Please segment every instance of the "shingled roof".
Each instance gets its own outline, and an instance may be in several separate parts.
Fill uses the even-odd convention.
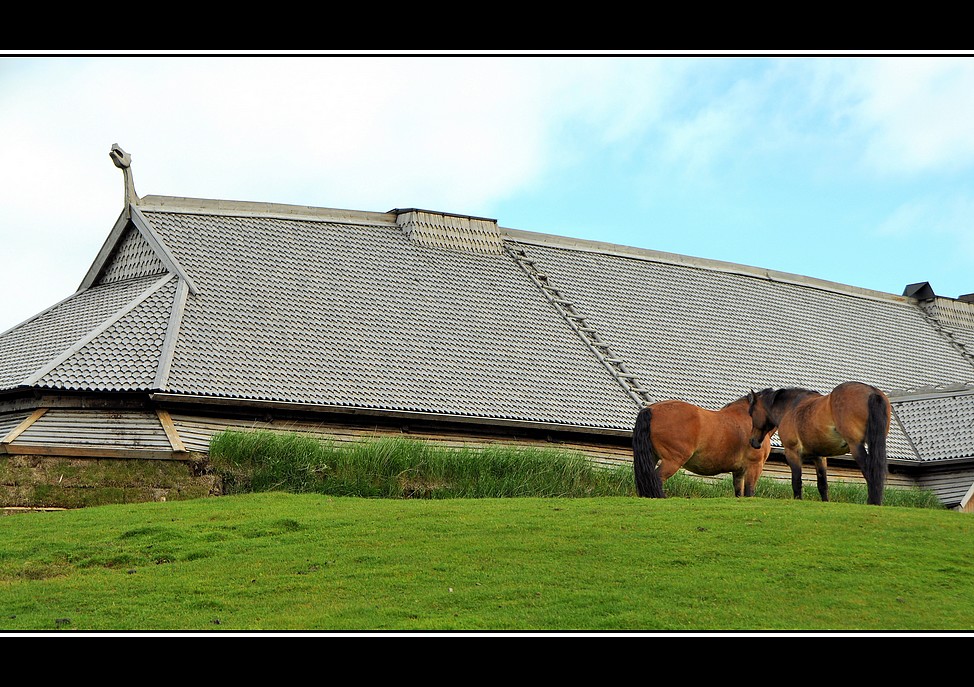
[[[935,461],[974,456],[968,431],[922,440],[933,418],[949,416],[960,402],[969,415],[974,374],[974,305],[930,296],[895,295],[747,266],[500,227],[495,220],[412,208],[375,212],[156,196],[136,197],[127,175],[127,204],[76,293],[0,336],[0,391],[146,392],[184,397],[292,404],[313,409],[385,411],[490,423],[520,423],[622,435],[630,432],[640,404],[674,397],[715,409],[755,388],[797,386],[827,391],[846,379],[863,381],[887,390],[896,402],[890,460]]]

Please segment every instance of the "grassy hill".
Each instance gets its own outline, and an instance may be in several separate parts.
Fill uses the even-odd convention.
[[[256,433],[215,439],[210,456],[230,495],[175,501],[90,506],[73,510],[19,512],[0,520],[0,630],[9,633],[61,632],[486,633],[966,632],[974,630],[974,567],[969,559],[974,517],[940,508],[927,492],[888,490],[886,506],[867,506],[862,486],[836,484],[831,503],[819,502],[813,486],[803,501],[792,500],[789,485],[762,478],[756,498],[734,499],[729,480],[707,482],[679,475],[667,482],[668,499],[636,498],[630,469],[598,470],[576,456],[528,451],[445,452],[429,445],[396,441],[350,447],[327,446],[304,437]]]
[[[382,499],[267,492],[175,502],[101,506],[69,511],[26,513],[0,518],[0,629],[7,631],[73,631],[478,632],[974,631],[974,567],[969,560],[974,518],[954,511],[776,499],[591,497],[581,498]]]

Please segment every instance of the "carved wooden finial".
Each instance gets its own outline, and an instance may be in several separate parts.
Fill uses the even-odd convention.
[[[130,204],[136,205],[139,201],[139,198],[135,191],[134,182],[131,167],[131,156],[116,143],[113,144],[110,152],[110,156],[116,167],[122,169],[124,177],[124,190],[125,194],[124,201],[126,206]]]

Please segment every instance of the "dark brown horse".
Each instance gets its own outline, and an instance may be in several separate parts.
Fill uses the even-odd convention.
[[[639,497],[665,498],[663,484],[682,467],[699,475],[710,476],[731,472],[736,496],[753,496],[755,486],[770,452],[770,437],[766,437],[753,449],[749,443],[751,421],[748,412],[748,397],[743,397],[715,412],[680,400],[666,400],[643,407],[637,416],[632,437],[635,481]]]
[[[851,453],[866,480],[868,489],[867,504],[882,505],[887,469],[886,442],[889,430],[891,414],[890,402],[884,392],[873,386],[856,382],[843,382],[827,395],[812,390],[797,388],[768,389],[748,395],[748,410],[752,421],[751,446],[760,446],[776,428],[791,472],[794,498],[800,499],[802,492],[801,464],[803,459],[811,459],[816,468],[817,484],[822,501],[828,501],[827,457]]]

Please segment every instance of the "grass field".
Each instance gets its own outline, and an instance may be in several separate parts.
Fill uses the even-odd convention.
[[[0,630],[17,631],[497,632],[974,631],[974,568],[970,560],[974,518],[953,511],[757,498],[643,499],[628,497],[401,500],[270,492],[176,502],[102,506],[70,511],[26,513],[0,518]]]
[[[101,506],[64,511],[19,513],[0,519],[0,632],[8,634],[100,633],[351,634],[508,634],[852,633],[965,634],[974,631],[974,569],[970,557],[974,520],[969,514],[916,505],[869,506],[854,501],[793,500],[773,494],[739,500],[710,484],[711,493],[676,495],[660,500],[608,493],[624,481],[620,475],[590,475],[570,458],[559,469],[541,468],[528,456],[529,475],[511,475],[511,465],[488,479],[470,477],[466,496],[449,496],[428,488],[418,499],[415,484],[448,485],[454,480],[443,465],[406,470],[395,462],[414,447],[363,462],[371,479],[349,475],[335,480],[336,458],[322,464],[303,451],[289,459],[239,451],[231,461],[239,492],[226,496],[179,501]],[[385,491],[395,482],[413,497],[336,495],[308,488],[330,480],[344,489],[359,481]],[[470,483],[514,488],[519,495],[475,496]],[[249,460],[264,467],[278,463],[266,485]]]

